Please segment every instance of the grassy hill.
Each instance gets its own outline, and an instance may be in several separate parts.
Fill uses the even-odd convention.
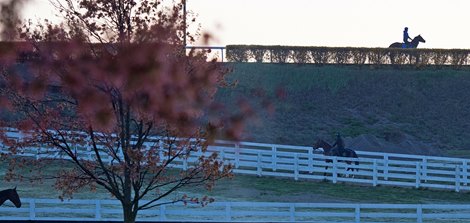
[[[240,97],[244,97],[256,104],[255,94],[270,98],[275,107],[275,113],[261,112],[258,120],[248,128],[245,139],[249,141],[301,145],[311,145],[317,137],[333,141],[334,132],[341,132],[346,137],[346,145],[361,150],[374,150],[401,153],[412,153],[436,155],[441,154],[468,157],[470,146],[470,71],[465,69],[458,70],[450,68],[437,69],[432,67],[418,69],[410,67],[396,67],[388,66],[382,67],[345,65],[341,66],[333,65],[317,66],[319,65],[240,63],[227,63],[234,69],[228,79],[239,83],[232,89],[224,89],[217,93],[217,99],[235,109],[235,101]],[[285,97],[275,97],[280,88]]]

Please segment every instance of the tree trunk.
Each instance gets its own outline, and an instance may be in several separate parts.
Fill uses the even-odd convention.
[[[127,204],[122,203],[123,210],[124,216],[124,223],[135,223],[136,221],[136,215],[137,213],[133,211],[133,207],[131,203]]]

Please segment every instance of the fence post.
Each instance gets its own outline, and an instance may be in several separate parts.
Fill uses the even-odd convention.
[[[338,163],[336,155],[334,158],[333,156],[333,169],[332,167],[333,171],[332,175],[333,179],[333,183],[337,183],[337,165]]]
[[[384,156],[384,168],[383,172],[384,176],[383,178],[384,180],[388,180],[388,160],[389,162],[388,156],[386,153]]]
[[[235,145],[235,168],[239,168],[240,162],[240,150],[239,145],[237,142]]]
[[[460,171],[460,166],[458,165],[456,165],[455,170],[455,191],[458,192],[460,191],[460,178],[461,180]]]
[[[415,188],[419,188],[420,187],[421,179],[421,166],[420,162],[417,162],[416,165],[416,175]]]
[[[422,206],[423,205],[419,204],[417,206],[417,213],[416,211],[417,217],[417,223],[421,223],[423,222],[422,219]]]
[[[93,160],[93,155],[94,155],[92,151],[91,152],[91,147],[86,147],[87,156],[88,160]],[[79,146],[75,145],[75,149],[79,149],[77,147]]]
[[[166,220],[166,207],[165,205],[161,205],[160,208],[160,220]]]
[[[374,159],[373,164],[373,176],[372,183],[374,187],[377,186],[378,182],[378,174],[377,161],[378,160]]]
[[[183,170],[185,170],[186,172],[188,164],[187,163],[187,158],[189,157],[183,157]]]
[[[294,178],[297,182],[298,179],[299,173],[299,164],[298,155],[299,154],[295,153],[294,158]]]
[[[35,199],[31,199],[29,202],[29,216],[30,220],[35,220]]]
[[[257,159],[257,174],[258,176],[262,176],[262,170],[261,163],[262,165],[261,158],[261,152],[258,152]]]
[[[225,153],[223,149],[222,150],[220,153],[220,158],[222,162],[225,160]],[[222,172],[224,167],[222,164],[219,168],[219,172],[220,170]]]
[[[421,171],[422,178],[420,179],[423,179],[425,183],[426,181],[427,183],[427,159],[425,156],[422,160],[422,171],[421,169],[422,173]]]
[[[220,48],[221,52],[221,62],[224,62],[224,49],[222,48]]]
[[[360,204],[356,204],[355,211],[355,223],[360,223]]]
[[[275,171],[276,171],[277,167],[277,148],[276,146],[272,146],[272,170]]]
[[[308,165],[309,173],[313,173],[313,151],[314,150],[310,149],[308,151]]]
[[[467,186],[468,182],[468,164],[466,160],[464,160],[462,164],[462,168],[463,172],[462,175],[463,181],[463,185]]]
[[[162,163],[163,161],[164,156],[163,152],[163,149],[164,145],[162,140],[161,139],[158,141],[159,149],[159,157],[161,161]]]
[[[99,200],[95,200],[95,219],[97,220],[101,220],[101,201]]]
[[[295,222],[295,207],[293,203],[290,203],[289,211],[290,213],[290,222]]]
[[[225,211],[225,220],[230,222],[231,220],[231,204],[230,202],[226,202]]]

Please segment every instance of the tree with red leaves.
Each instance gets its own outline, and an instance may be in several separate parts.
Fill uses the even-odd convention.
[[[241,104],[238,112],[221,112],[220,106],[214,103],[213,98],[218,88],[226,86],[225,76],[229,71],[223,64],[208,60],[206,52],[186,51],[183,44],[183,35],[187,35],[190,42],[195,37],[185,32],[187,26],[182,10],[184,2],[168,4],[159,0],[59,0],[51,1],[65,20],[60,24],[52,24],[46,20],[37,25],[4,26],[9,40],[25,40],[21,42],[3,42],[1,59],[2,69],[0,77],[0,106],[10,114],[1,120],[0,141],[8,147],[10,158],[9,179],[15,179],[19,167],[31,165],[46,165],[54,159],[30,159],[17,156],[27,150],[35,149],[39,152],[50,154],[49,158],[67,159],[74,164],[73,170],[62,171],[56,177],[56,188],[61,191],[63,196],[70,196],[78,190],[88,186],[104,188],[122,203],[125,222],[135,222],[138,211],[148,209],[168,202],[191,201],[207,204],[211,199],[193,199],[186,196],[168,201],[166,197],[180,188],[197,185],[205,185],[209,190],[218,179],[231,176],[232,165],[223,162],[216,152],[207,152],[208,145],[218,136],[236,139],[240,136],[244,120],[253,113],[249,105]],[[18,141],[7,138],[7,128],[21,131],[22,136]],[[25,69],[18,69],[18,57],[25,59]],[[182,162],[186,165],[183,169],[174,168]],[[202,35],[202,39],[208,39],[209,35]]]

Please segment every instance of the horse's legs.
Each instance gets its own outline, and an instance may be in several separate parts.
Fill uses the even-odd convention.
[[[352,165],[352,161],[347,161],[348,166],[347,170],[348,171],[346,172],[351,171],[351,175],[353,179],[355,177],[354,172],[354,171],[358,172],[360,170],[357,168],[352,167],[353,163]],[[356,164],[357,165],[358,165],[357,161]]]
[[[349,177],[349,173],[347,173],[351,170],[352,171],[354,170],[350,167],[349,167],[351,163],[350,161],[345,161],[347,165],[346,172],[345,176],[348,177]]]
[[[354,171],[359,172],[359,168],[355,167],[357,168],[351,168],[352,170],[353,175],[352,175],[354,179]],[[356,166],[360,164],[358,163],[360,162],[356,161],[354,163]],[[356,156],[355,158],[357,158]]]
[[[327,176],[327,173],[328,165],[326,165],[325,168],[324,176]],[[326,164],[331,163],[333,162],[329,160],[325,160]]]

